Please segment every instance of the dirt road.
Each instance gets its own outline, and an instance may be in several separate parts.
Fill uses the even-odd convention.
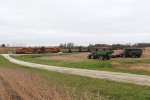
[[[29,67],[37,68],[41,69],[45,69],[47,70],[59,72],[64,73],[78,75],[90,77],[95,78],[105,79],[115,81],[129,83],[137,84],[141,85],[145,85],[150,86],[150,76],[140,75],[131,74],[125,73],[113,72],[103,71],[89,70],[85,69],[69,68],[64,67],[52,66],[39,64],[31,63],[23,61],[17,60],[13,58],[12,58],[7,54],[3,54],[3,56],[11,62],[21,65]]]

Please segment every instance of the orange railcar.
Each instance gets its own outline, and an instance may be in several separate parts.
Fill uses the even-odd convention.
[[[43,48],[20,48],[16,49],[16,54],[29,54],[42,53],[58,53],[59,51],[59,49],[57,48],[47,48],[41,47]]]
[[[59,51],[59,49],[55,48],[46,48],[45,51],[47,53],[58,53]]]
[[[31,48],[20,48],[16,49],[16,54],[31,54],[35,51]]]

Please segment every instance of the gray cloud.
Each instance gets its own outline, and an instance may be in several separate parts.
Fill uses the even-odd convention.
[[[2,43],[23,42],[29,45],[57,45],[62,42],[74,42],[78,44],[86,45],[90,43],[125,43],[146,42],[150,42],[149,38],[150,34],[150,9],[149,5],[150,1],[148,0],[93,0],[35,0],[7,0],[3,1],[1,0],[0,3],[0,42]]]

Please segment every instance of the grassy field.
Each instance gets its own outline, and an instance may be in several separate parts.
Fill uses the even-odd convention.
[[[104,80],[78,76],[76,75],[70,75],[54,72],[49,71],[30,68],[25,67],[10,63],[7,60],[0,56],[0,66],[1,66],[5,68],[15,68],[23,70],[39,76],[46,80],[54,86],[63,90],[68,90],[72,98],[76,100],[149,100],[150,98],[150,87],[137,85],[129,84],[122,83]]]
[[[115,61],[116,60],[108,61],[93,60],[83,61],[75,61],[77,62],[71,61],[55,60],[47,60],[43,59],[39,59],[38,60],[39,56],[29,55],[25,55],[27,56],[11,56],[17,59],[19,59],[25,61],[36,63],[51,65],[58,66],[66,67],[77,68],[87,69],[96,70],[112,71],[119,72],[129,73],[145,75],[150,75],[149,67],[150,66],[146,67],[148,69],[145,69],[145,66],[144,68],[140,66],[139,68],[137,64],[149,64],[150,62],[150,60],[149,59],[143,60],[126,60],[120,61],[122,60],[118,61],[119,60]],[[134,65],[136,66],[133,66]]]

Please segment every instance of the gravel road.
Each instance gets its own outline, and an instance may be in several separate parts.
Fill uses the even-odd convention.
[[[64,73],[78,75],[90,77],[94,78],[105,79],[119,82],[130,83],[142,85],[145,85],[150,86],[150,76],[142,75],[131,74],[125,73],[116,72],[102,71],[91,70],[85,69],[70,68],[62,67],[55,66],[45,65],[33,63],[22,61],[15,59],[9,56],[9,54],[3,54],[2,56],[9,60],[9,61],[14,63],[17,64],[22,65],[27,67],[31,67],[40,69],[44,69],[48,70],[53,71]]]

